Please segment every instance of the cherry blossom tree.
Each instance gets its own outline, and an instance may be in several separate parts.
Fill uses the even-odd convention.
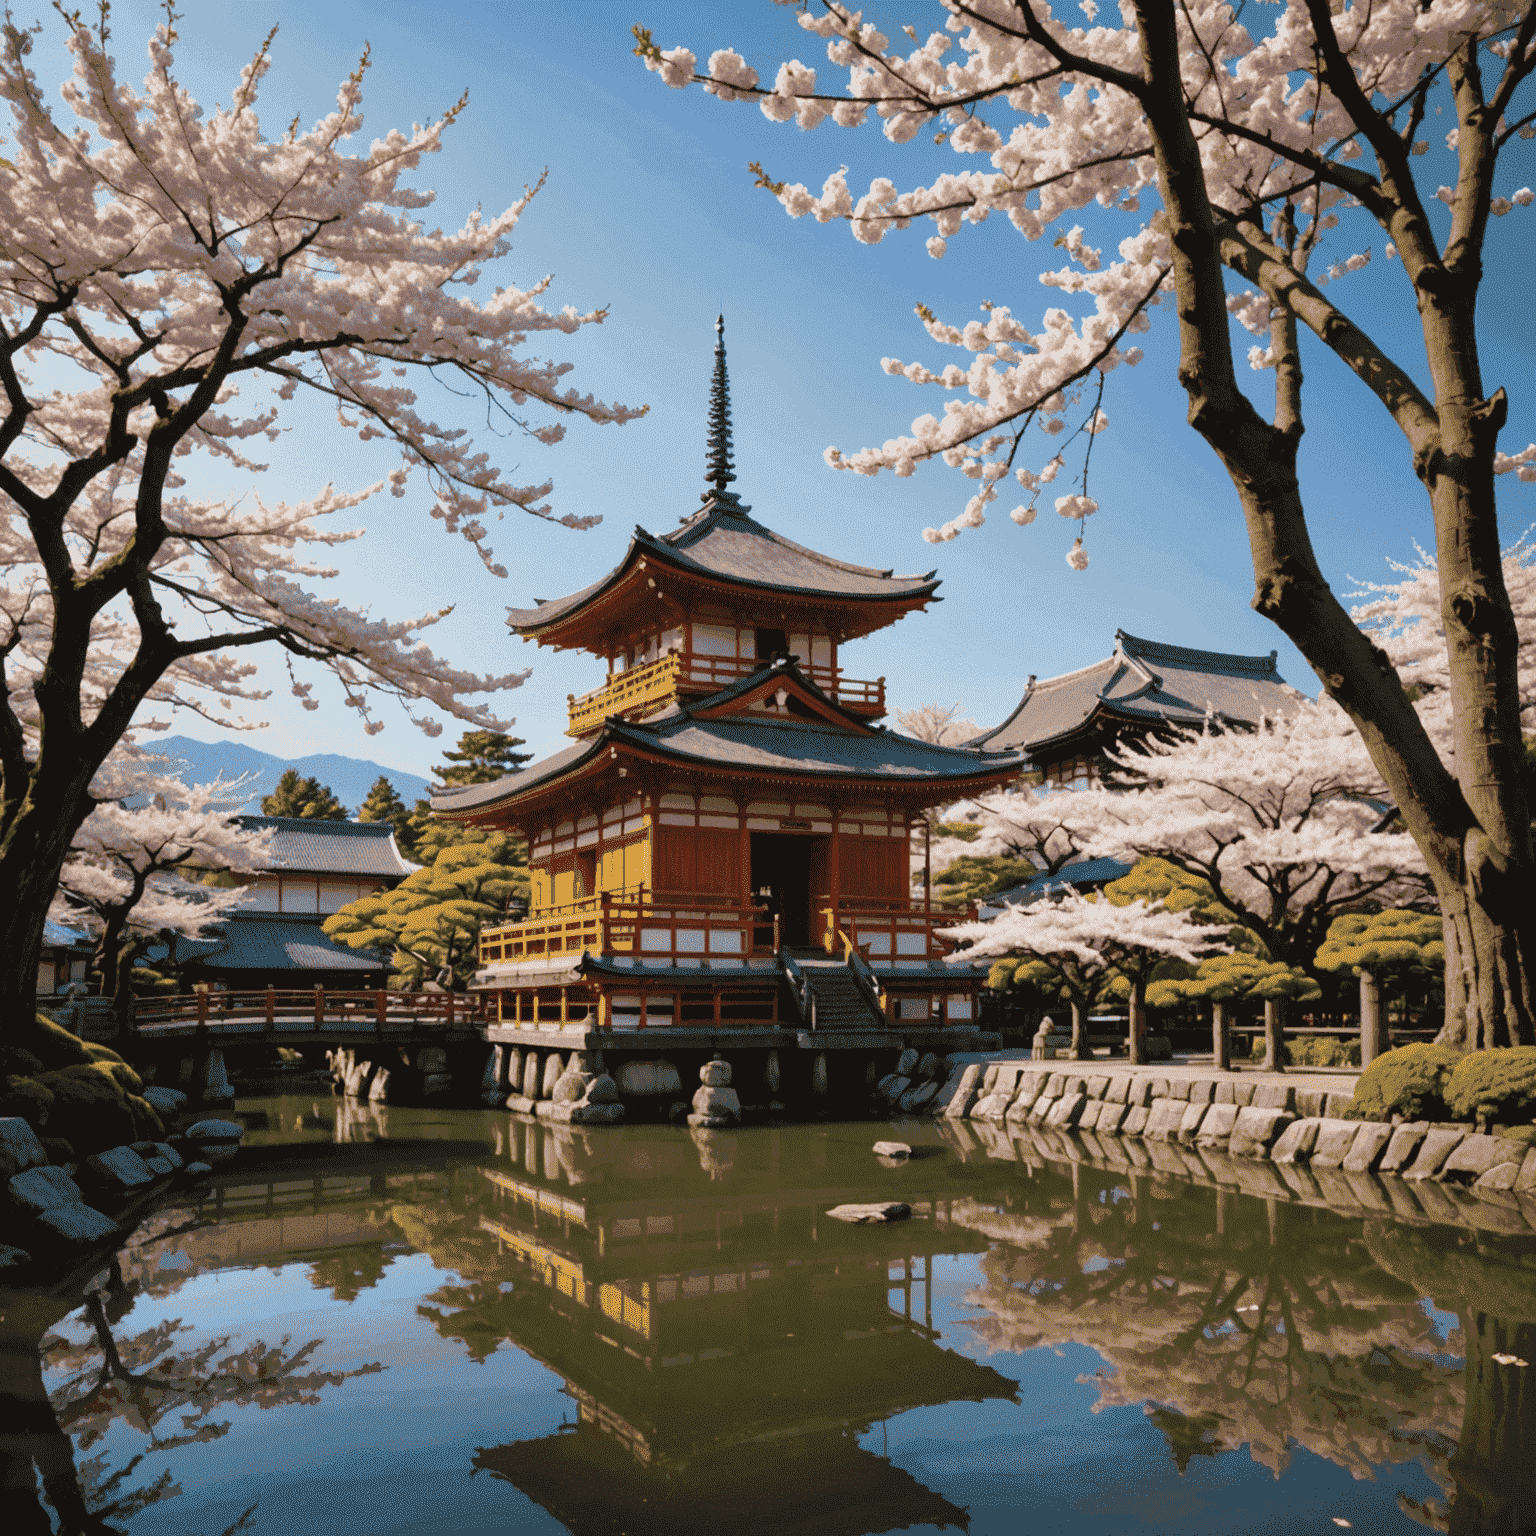
[[[271,831],[247,828],[235,813],[251,776],[189,787],[128,760],[115,784],[122,797],[98,803],[77,831],[69,855],[60,873],[53,913],[64,922],[84,921],[96,940],[95,967],[120,1019],[127,1016],[133,962],[153,941],[167,933],[189,938],[201,937],[246,901],[248,892],[232,882],[227,886],[201,883],[194,877],[250,873],[267,865]]]
[[[1528,141],[1535,136],[1536,7],[1527,0],[1291,0],[1262,12],[1217,0],[1123,0],[1117,18],[1086,0],[933,0],[941,25],[904,50],[839,0],[799,14],[847,83],[828,89],[801,60],[784,62],[771,83],[731,47],[718,48],[702,67],[689,47],[662,48],[639,27],[636,53],[673,88],[696,84],[723,101],[755,102],[771,121],[855,129],[876,122],[893,145],[933,138],[968,160],[904,191],[882,176],[857,198],[843,168],[817,194],[754,169],[791,216],[843,222],[866,245],[927,219],[931,256],[996,213],[1027,239],[1051,238],[1066,263],[1040,276],[1082,311],[1053,306],[1031,327],[996,303],[962,326],[917,306],[929,340],[964,357],[944,365],[884,358],[882,367],[948,399],[878,448],[826,451],[830,465],[869,476],[941,459],[978,487],[960,516],[927,536],[943,540],[980,525],[1011,473],[1028,497],[1009,514],[1018,525],[1034,521],[1044,488],[1079,533],[1067,562],[1087,566],[1081,531],[1097,508],[1087,478],[1105,376],[1141,355],[1129,342],[1159,307],[1173,310],[1189,421],[1229,472],[1251,547],[1257,609],[1284,629],[1355,724],[1424,860],[1445,917],[1448,966],[1446,1037],[1468,1046],[1536,1042],[1536,912],[1527,896],[1536,880],[1520,731],[1514,615],[1500,557],[1495,477],[1536,480],[1536,446],[1500,451],[1509,397],[1484,382],[1477,311],[1490,221],[1531,206]],[[1297,474],[1304,420],[1301,332],[1318,340],[1327,364],[1397,426],[1434,520],[1451,751],[1436,746],[1397,670],[1331,587],[1316,556]],[[1349,306],[1346,277],[1369,263],[1376,239],[1405,275],[1386,334],[1418,334],[1423,356],[1395,355]],[[1257,336],[1247,361],[1274,374],[1272,404],[1241,386],[1232,323]],[[1446,185],[1421,133],[1443,112],[1457,171]],[[1076,216],[1103,226],[1119,213],[1127,234],[1107,257]],[[1066,462],[1082,438],[1082,477]]]
[[[1060,898],[1024,906],[1009,904],[1001,915],[989,921],[961,924],[945,932],[968,946],[951,957],[957,962],[1014,954],[1028,955],[1051,968],[1071,1006],[1073,1055],[1077,1060],[1087,1057],[1086,1012],[1100,988],[1113,972],[1123,973],[1134,987],[1143,988],[1152,967],[1160,960],[1175,959],[1195,965],[1203,956],[1228,948],[1226,927],[1198,923],[1186,912],[1169,912],[1159,904],[1136,901],[1118,904],[1070,891]],[[1144,1037],[1133,1027],[1130,1042],[1132,1061],[1144,1061]]]
[[[1207,883],[1213,896],[1260,943],[1269,959],[1308,971],[1334,917],[1363,903],[1407,901],[1424,895],[1424,874],[1418,848],[1386,803],[1384,786],[1354,727],[1340,709],[1327,701],[1301,704],[1289,717],[1261,721],[1256,731],[1176,731],[1110,750],[1115,784],[1074,793],[1075,829],[1088,853],[1133,862],[1150,855]]]
[[[229,104],[206,112],[176,79],[174,12],[150,40],[147,79],[135,90],[110,56],[106,8],[96,29],[61,8],[74,70],[56,107],[30,65],[35,32],[8,19],[0,30],[0,96],[11,117],[0,191],[0,679],[0,1020],[29,1010],[45,914],[76,833],[92,810],[92,778],[127,732],[160,709],[183,706],[229,726],[241,702],[254,699],[252,648],[281,647],[289,665],[317,664],[375,731],[374,699],[431,706],[485,730],[505,727],[476,696],[523,680],[467,674],[434,655],[421,637],[446,611],[405,619],[378,618],[320,594],[332,550],[360,535],[333,522],[381,492],[417,495],[446,533],[466,539],[494,575],[505,575],[489,544],[490,524],[511,508],[550,519],[549,482],[515,483],[453,418],[466,393],[498,428],[554,445],[570,417],[617,424],[641,414],[565,386],[569,364],[526,353],[530,338],[600,323],[606,313],[544,307],[549,278],[525,287],[484,285],[537,187],[499,214],[472,213],[456,231],[422,222],[433,196],[413,176],[464,107],[356,150],[367,55],[314,126],[264,134],[256,110],[272,37],[231,85]],[[266,466],[252,456],[261,443],[277,443],[304,399],[398,458],[377,486],[315,489],[297,501],[264,499],[248,488]],[[294,679],[294,691],[314,710],[313,682]]]

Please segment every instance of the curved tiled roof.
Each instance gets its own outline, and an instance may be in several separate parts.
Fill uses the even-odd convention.
[[[393,828],[389,822],[358,822],[248,815],[238,818],[243,826],[252,830],[271,829],[274,833],[268,848],[271,870],[329,874],[367,874],[402,878],[417,867],[402,858],[394,841]]]
[[[508,609],[508,624],[515,630],[542,628],[575,612],[617,582],[641,553],[683,572],[742,585],[840,599],[898,600],[932,595],[938,583],[934,572],[905,575],[837,560],[789,541],[752,518],[732,492],[712,493],[702,508],[671,533],[655,536],[638,526],[622,561],[598,581],[566,597],[538,604],[532,609]]]
[[[1024,767],[1023,755],[1007,750],[979,751],[970,746],[950,747],[924,742],[881,727],[857,730],[781,714],[739,714],[706,719],[697,715],[744,690],[740,683],[720,693],[638,723],[612,717],[591,737],[501,780],[433,794],[432,810],[452,816],[505,801],[558,778],[620,743],[686,763],[806,777],[866,777],[894,783],[964,781],[994,771],[1016,771]],[[820,691],[789,661],[777,664],[818,695]]]
[[[385,958],[376,953],[351,950],[332,941],[322,930],[323,917],[267,914],[243,914],[236,912],[223,919],[219,936],[203,940],[180,940],[177,957],[186,964],[217,971],[260,971],[383,972],[388,966]]]
[[[1110,657],[1082,669],[1040,682],[1031,678],[1017,707],[1001,725],[972,739],[968,746],[1032,750],[1069,736],[1087,724],[1096,713],[1105,712],[1121,718],[1199,726],[1210,713],[1224,721],[1252,725],[1262,716],[1289,712],[1303,696],[1279,676],[1275,652],[1255,657],[1201,650],[1144,639],[1117,630],[1115,651]]]

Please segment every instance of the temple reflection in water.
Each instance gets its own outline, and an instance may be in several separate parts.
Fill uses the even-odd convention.
[[[1514,1240],[1358,1219],[1039,1154],[1039,1147],[925,1129],[931,1146],[898,1174],[913,1220],[888,1227],[848,1227],[825,1217],[830,1206],[890,1192],[863,1127],[684,1133],[644,1127],[599,1134],[498,1119],[494,1155],[384,1141],[367,1148],[294,1147],[264,1180],[229,1172],[198,1209],[162,1214],[173,1236],[126,1251],[121,1286],[165,1293],[206,1268],[305,1263],[308,1282],[347,1300],[377,1285],[399,1257],[424,1252],[438,1271],[416,1313],[474,1362],[514,1345],[556,1373],[571,1404],[564,1425],[472,1450],[472,1468],[508,1482],[575,1533],[687,1526],[862,1533],[916,1526],[972,1528],[965,1485],[928,1486],[883,1453],[882,1425],[909,1410],[971,1401],[1006,1415],[1021,1489],[1049,1484],[1054,1468],[1031,1441],[1031,1400],[1018,1405],[1022,1356],[1086,1343],[1104,1362],[1088,1381],[1104,1407],[1141,1405],[1176,1467],[1241,1451],[1300,1487],[1315,1457],[1367,1480],[1416,1463],[1425,1495],[1397,1493],[1400,1511],[1420,1526],[1481,1536],[1536,1529],[1536,1427],[1530,1371],[1505,1362],[1536,1360],[1536,1251]],[[273,1402],[344,1401],[348,1373],[315,1373],[294,1357]],[[377,1110],[366,1128],[343,1107],[336,1137],[410,1133],[410,1111]],[[56,1401],[61,1426],[80,1423],[81,1403]],[[935,1266],[952,1278],[948,1300],[934,1295]]]

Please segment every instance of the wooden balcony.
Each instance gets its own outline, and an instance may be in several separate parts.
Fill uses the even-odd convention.
[[[828,896],[817,898],[815,933],[824,948],[833,953],[857,949],[875,969],[918,969],[942,962],[957,947],[955,941],[941,936],[939,931],[976,918],[976,906],[962,903],[933,903],[926,907],[908,902],[843,897],[834,905]]]
[[[604,686],[581,696],[568,696],[568,735],[579,738],[597,730],[609,716],[660,705],[684,692],[701,693],[717,692],[757,672],[766,664],[750,658],[721,657],[670,652],[665,656],[610,675]],[[851,711],[877,718],[885,714],[885,679],[863,680],[845,678],[839,668],[801,664],[801,670],[821,689]]]
[[[480,967],[516,964],[556,956],[578,957],[583,951],[602,956],[622,955],[664,966],[694,967],[705,961],[744,961],[753,955],[775,955],[778,935],[775,922],[756,907],[741,907],[714,895],[640,892],[618,894],[606,893],[542,912],[521,922],[482,928],[479,941]]]

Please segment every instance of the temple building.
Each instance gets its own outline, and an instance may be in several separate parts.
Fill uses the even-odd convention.
[[[268,867],[233,879],[250,890],[246,902],[223,920],[215,934],[203,939],[177,939],[175,962],[187,981],[220,984],[233,992],[265,988],[346,990],[384,986],[390,957],[340,946],[322,931],[323,919],[361,897],[394,887],[416,867],[400,856],[390,824],[247,815],[239,819],[250,830],[272,829]],[[168,958],[163,945],[149,951],[152,962]]]
[[[1303,696],[1279,676],[1276,651],[1256,657],[1196,649],[1140,638],[1119,630],[1111,656],[1095,664],[1040,682],[1031,674],[1019,703],[1001,724],[967,743],[983,751],[1010,750],[1027,753],[1030,768],[1047,788],[1083,788],[1100,781],[1107,749],[1169,726],[1198,728],[1209,718],[1225,726],[1254,728],[1261,717],[1288,713]]]
[[[527,920],[484,930],[477,986],[495,993],[502,1028],[491,1038],[566,1050],[658,1049],[620,1032],[653,1031],[676,1047],[802,1049],[819,1056],[812,1080],[826,1084],[826,1053],[890,1048],[953,1049],[974,1025],[980,971],[945,965],[949,945],[937,932],[968,914],[912,898],[909,844],[925,810],[1011,782],[1025,765],[1018,751],[938,747],[884,728],[885,679],[855,680],[844,672],[844,648],[934,600],[935,574],[902,575],[833,558],[792,543],[755,519],[735,492],[724,344],[717,338],[704,504],[665,535],[637,529],[616,568],[575,594],[508,615],[514,632],[541,645],[585,650],[607,663],[604,685],[569,702],[570,747],[497,782],[434,793],[433,812],[444,819],[522,832],[529,842],[533,892]]]

